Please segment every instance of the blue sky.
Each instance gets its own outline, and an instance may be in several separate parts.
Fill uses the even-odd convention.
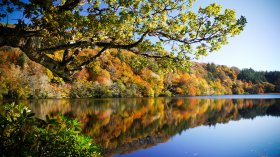
[[[223,6],[223,8],[230,8],[236,10],[237,16],[244,15],[247,19],[248,22],[244,31],[240,35],[230,39],[228,45],[223,46],[223,48],[217,52],[212,53],[205,57],[201,57],[200,62],[212,62],[218,64],[230,66],[235,66],[239,68],[252,68],[256,70],[266,70],[271,71],[276,70],[280,71],[280,0],[199,0],[194,4],[194,8],[197,8],[199,6],[205,6],[214,2]]]

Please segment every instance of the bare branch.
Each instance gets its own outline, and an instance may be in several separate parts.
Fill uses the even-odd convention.
[[[75,68],[74,68],[69,71],[75,71],[83,69],[83,67],[87,65],[93,61],[97,58],[102,55],[102,53],[106,51],[107,49],[107,47],[103,47],[98,53],[86,61],[81,64]]]

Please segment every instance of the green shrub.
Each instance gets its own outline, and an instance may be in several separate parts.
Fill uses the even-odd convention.
[[[51,117],[46,116],[46,120],[41,120],[34,117],[35,114],[30,112],[24,105],[7,104],[3,106],[3,110],[0,115],[0,154],[3,156],[100,156],[100,150],[96,145],[92,144],[92,140],[88,137],[81,135],[81,130],[77,121],[78,120],[71,120],[63,116],[59,115],[60,116],[49,118]]]
[[[167,90],[163,92],[163,96],[171,97],[173,95],[172,92],[171,92],[168,90]]]
[[[91,94],[93,95],[91,96],[97,98],[108,97],[112,97],[112,91],[109,86],[96,85],[92,87],[93,91]]]

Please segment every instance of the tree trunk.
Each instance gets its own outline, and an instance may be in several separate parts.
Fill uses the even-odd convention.
[[[30,31],[18,30],[17,28],[1,27],[0,25],[0,46],[10,46],[15,48],[19,48],[27,55],[29,59],[35,62],[40,64],[48,69],[58,76],[62,78],[66,81],[71,81],[71,76],[72,76],[71,72],[67,69],[66,65],[61,62],[54,60],[46,55],[44,52],[40,52],[37,50],[39,50],[41,46],[40,37],[37,36],[37,32],[35,31]]]

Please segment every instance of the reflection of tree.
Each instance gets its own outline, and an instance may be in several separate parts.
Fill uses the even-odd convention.
[[[83,132],[95,138],[96,142],[100,144],[104,149],[105,156],[110,156],[119,153],[125,153],[142,148],[146,148],[166,141],[174,135],[184,130],[202,125],[214,125],[218,123],[226,123],[232,120],[238,120],[242,118],[253,118],[257,116],[267,115],[280,116],[280,109],[279,105],[280,101],[276,99],[195,99],[175,98],[171,99],[167,98],[159,98],[155,99],[145,98],[132,98],[128,99],[91,99],[68,100],[40,100],[37,102],[30,102],[32,110],[42,117],[46,114],[56,114],[60,112],[71,117],[77,117],[83,124]]]

